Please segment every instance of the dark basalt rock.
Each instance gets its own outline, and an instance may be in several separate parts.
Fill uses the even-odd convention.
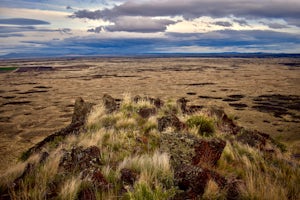
[[[92,176],[91,180],[94,185],[95,186],[100,189],[107,189],[105,190],[109,189],[110,186],[108,182],[103,175],[99,169],[97,170],[96,170],[92,173],[91,178]]]
[[[84,149],[81,147],[74,147],[68,152],[66,151],[63,155],[60,161],[59,166],[60,170],[58,171],[65,173],[80,172],[89,170],[93,170],[98,167],[101,163],[99,158],[100,154],[100,151],[98,147],[94,146]],[[83,177],[88,175],[83,173]]]
[[[80,97],[76,99],[71,124],[57,132],[51,135],[50,135],[40,142],[35,145],[25,152],[23,154],[21,159],[25,160],[31,155],[36,152],[39,152],[42,148],[43,146],[59,137],[62,138],[66,137],[68,135],[75,135],[79,133],[82,130],[88,115],[90,112],[92,108],[93,104],[91,103],[86,102],[81,98]]]
[[[146,100],[144,101],[150,101],[151,105],[152,104],[157,108],[161,108],[164,104],[164,102],[159,98],[143,97],[142,97],[138,95],[136,95],[133,99],[133,100],[136,104],[138,101]]]
[[[125,184],[127,184],[133,186],[136,180],[137,180],[138,174],[138,173],[133,171],[133,170],[125,168],[124,168],[120,171],[121,175],[121,181]]]
[[[139,109],[137,113],[143,118],[149,118],[151,116],[156,114],[156,108],[143,108]]]
[[[182,130],[187,126],[179,120],[176,115],[167,115],[169,116],[164,116],[160,118],[158,118],[158,129],[161,133],[163,131],[168,127],[173,127],[178,131]]]
[[[184,191],[184,195],[180,196],[185,198],[182,199],[194,199],[198,197],[199,196],[203,195],[206,186],[211,177],[210,175],[210,171],[206,169],[197,166],[182,164],[184,165],[182,165],[176,169],[174,175],[176,184],[178,185],[179,189]]]
[[[187,105],[188,99],[187,101],[184,97],[179,99],[176,101],[176,102],[179,108],[181,109],[182,113],[187,113]]]
[[[237,140],[245,144],[249,144],[247,145],[254,147],[261,149],[264,149],[265,146],[268,138],[269,138],[269,136],[268,134],[257,132],[259,131],[242,130],[240,134],[237,136]]]
[[[205,140],[199,140],[195,143],[194,147],[195,151],[195,155],[192,159],[192,164],[195,165],[200,165],[205,163],[207,165],[215,166],[220,158],[224,148],[225,148],[226,144],[226,142],[220,139],[213,139],[209,141]]]
[[[223,109],[219,108],[212,108],[209,110],[209,114],[212,116],[216,116],[219,120],[218,124],[217,124],[219,129],[224,133],[231,134],[235,135],[239,133],[241,129],[233,120],[229,118],[227,114],[225,113]]]
[[[43,152],[40,157],[39,162],[40,164],[44,164],[48,157],[49,157],[49,153],[45,152]]]
[[[83,188],[79,193],[78,196],[78,200],[95,200],[97,199],[95,193],[94,189],[91,187],[85,187],[87,188]]]
[[[107,94],[104,94],[102,100],[107,112],[107,113],[111,113],[117,110],[118,109],[118,105],[113,97]]]

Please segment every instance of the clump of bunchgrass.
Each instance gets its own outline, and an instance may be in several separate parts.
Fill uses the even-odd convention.
[[[214,121],[211,119],[210,119],[207,117],[199,115],[195,115],[190,117],[189,117],[186,122],[187,126],[190,128],[197,128],[198,130],[198,134],[202,135],[203,136],[212,136],[215,131]]]

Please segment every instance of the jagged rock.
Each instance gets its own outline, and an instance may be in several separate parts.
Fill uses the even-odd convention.
[[[194,147],[194,143],[199,139],[195,136],[190,134],[170,133],[161,133],[160,138],[160,151],[168,153],[170,157],[171,165],[176,168],[176,167],[181,165],[184,164],[191,164],[192,159],[195,155]]]
[[[81,97],[80,97],[76,99],[75,102],[74,110],[72,118],[72,123],[78,123],[76,122],[85,123],[87,116],[91,110],[93,104],[85,102]]]
[[[133,99],[134,102],[136,103],[141,100],[142,100],[142,97],[138,95],[136,95]]]
[[[124,184],[128,184],[132,186],[133,186],[135,182],[137,179],[138,174],[132,170],[127,168],[124,168],[120,171],[121,175],[121,180]]]
[[[161,133],[163,131],[168,127],[173,127],[177,130],[176,131],[184,130],[183,129],[187,126],[179,120],[176,115],[167,115],[169,116],[164,116],[160,118],[158,118],[158,129]]]
[[[40,164],[44,164],[48,157],[49,157],[49,153],[45,152],[43,152],[40,157],[39,162]]]
[[[91,187],[87,187],[83,188],[79,193],[78,196],[78,200],[95,200],[97,199],[95,193],[94,189]]]
[[[198,112],[203,109],[203,106],[199,105],[190,105],[188,108],[187,113],[192,114]]]
[[[233,120],[229,118],[227,114],[226,114],[222,108],[216,108],[214,107],[209,109],[209,114],[210,116],[214,116],[218,118],[219,120],[218,124],[218,128],[224,133],[231,134],[235,135],[239,133],[241,129]]]
[[[200,165],[205,163],[207,165],[215,166],[220,158],[224,148],[225,148],[226,144],[226,142],[220,139],[213,139],[211,140],[199,140],[195,143],[194,147],[195,151],[195,155],[192,159],[192,164],[195,165]]]
[[[237,140],[245,144],[249,144],[247,145],[261,149],[265,149],[264,148],[266,144],[266,140],[268,137],[268,135],[266,134],[262,134],[259,132],[258,131],[242,130],[240,134],[237,136]]]
[[[100,153],[99,147],[93,146],[86,149],[84,149],[81,147],[74,147],[68,152],[66,151],[63,155],[60,161],[59,168],[60,166],[60,171],[67,173],[70,173],[76,171],[82,172],[82,171],[96,168],[101,164],[99,159]]]
[[[164,104],[164,102],[159,98],[155,98],[157,99],[154,99],[153,103],[156,107],[157,108],[161,108]]]
[[[35,165],[32,163],[27,163],[27,164],[22,174],[14,180],[11,186],[13,188],[16,190],[18,190],[20,187],[25,177],[33,173],[34,169],[35,169]]]
[[[240,180],[234,179],[235,180],[231,180],[227,181],[227,194],[226,196],[228,200],[237,200],[241,199],[241,193],[239,187],[239,186],[243,184],[244,183]]]
[[[133,99],[133,100],[136,104],[137,102],[142,100],[149,101],[150,101],[151,105],[152,104],[157,108],[161,108],[164,104],[164,102],[159,98],[143,97],[142,97],[138,95],[136,95]]]
[[[183,97],[179,99],[176,101],[176,102],[179,108],[181,109],[182,113],[187,113],[187,104],[188,100],[187,100]]]
[[[219,188],[224,189],[226,186],[227,188],[228,183],[227,179],[221,175],[213,171],[210,171],[210,176],[213,181],[217,184]]]
[[[91,177],[92,177],[91,179],[93,184],[98,188],[103,189],[108,189],[110,186],[108,182],[103,175],[99,169],[97,170],[96,170],[93,172]]]
[[[142,108],[140,109],[139,109],[137,113],[143,118],[147,118],[151,116],[156,114],[156,109],[154,108]]]
[[[107,94],[104,94],[102,99],[103,101],[103,103],[106,109],[107,113],[111,113],[117,110],[118,108],[118,106],[114,98],[111,96]]]
[[[182,165],[176,169],[174,175],[176,184],[178,185],[179,189],[184,191],[184,196],[183,194],[184,199],[194,199],[199,196],[203,195],[205,188],[207,184],[210,179],[210,171],[206,169],[197,166],[189,165],[183,164],[185,165]]]
[[[39,152],[42,148],[43,146],[59,137],[62,138],[67,137],[65,136],[73,134],[78,134],[82,129],[85,123],[86,119],[92,108],[93,104],[91,103],[86,102],[81,98],[80,97],[76,99],[73,113],[72,120],[71,124],[57,132],[53,133],[55,134],[50,135],[43,140],[32,147],[23,154],[22,159],[25,160],[31,155],[36,152]]]

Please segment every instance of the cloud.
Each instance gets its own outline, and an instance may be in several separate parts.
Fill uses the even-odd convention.
[[[164,19],[155,19],[147,17],[130,17],[126,16],[124,17],[116,18],[114,21],[114,25],[105,26],[105,30],[107,30],[113,32],[117,31],[136,32],[146,33],[157,32],[161,32],[165,31],[168,25],[176,23],[175,21]]]
[[[78,18],[101,19],[109,20],[121,16],[145,16],[149,17],[164,16],[182,16],[186,19],[191,19],[203,16],[220,17],[224,17],[231,16],[249,18],[277,18],[288,19],[286,18],[296,19],[300,19],[300,2],[296,0],[289,0],[285,1],[279,0],[269,1],[251,0],[247,1],[243,0],[238,0],[234,1],[230,0],[201,0],[203,1],[195,0],[184,0],[186,1],[178,0],[149,0],[143,1],[134,0],[130,1],[127,1],[119,5],[115,5],[114,7],[95,11],[81,10],[76,12],[71,16]]]
[[[271,22],[260,22],[260,23],[269,27],[273,29],[279,29],[288,28],[288,26],[283,24]]]
[[[237,23],[241,26],[249,26],[248,22],[246,20],[240,19],[234,19],[233,21]]]
[[[212,23],[219,26],[227,27],[231,27],[233,25],[229,22],[223,21],[219,21]]]
[[[0,32],[0,38],[4,38],[13,37],[23,37],[24,35],[25,34],[20,34],[16,33],[12,34],[1,34]]]
[[[272,52],[299,53],[300,47],[300,36],[295,34],[282,33],[273,31],[244,31],[225,30],[221,31],[215,31],[201,34],[197,33],[168,33],[167,37],[155,38],[151,37],[147,38],[126,38],[122,37],[116,38],[105,38],[100,35],[107,33],[101,33],[84,37],[72,37],[64,39],[44,41],[23,41],[24,48],[14,48],[11,52],[23,54],[25,56],[44,56],[46,51],[48,56],[84,55],[133,55],[164,52],[172,53],[181,52],[194,52],[192,53],[207,52],[232,52],[236,51],[249,52]],[[22,50],[26,48],[26,52]]]
[[[0,19],[0,24],[15,25],[22,25],[26,26],[31,25],[49,25],[50,23],[46,21],[33,19],[23,18],[10,18],[6,19]]]

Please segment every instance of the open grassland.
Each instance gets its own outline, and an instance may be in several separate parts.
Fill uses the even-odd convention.
[[[270,59],[208,58],[141,58],[137,59],[129,58],[82,58],[78,59],[34,60],[23,60],[1,61],[0,86],[0,157],[2,161],[0,167],[1,172],[7,169],[10,164],[15,162],[23,151],[37,143],[50,134],[66,126],[70,122],[75,98],[80,96],[89,101],[96,103],[100,101],[103,94],[107,93],[121,100],[123,92],[158,97],[166,101],[171,97],[175,99],[185,97],[192,103],[203,106],[222,106],[231,117],[236,119],[241,126],[267,133],[285,144],[297,157],[300,153],[299,114],[300,97],[299,88],[300,82],[299,59],[274,58]],[[119,128],[130,123],[134,127],[136,122],[131,119],[124,119],[116,124]],[[111,123],[109,118],[106,123]]]

